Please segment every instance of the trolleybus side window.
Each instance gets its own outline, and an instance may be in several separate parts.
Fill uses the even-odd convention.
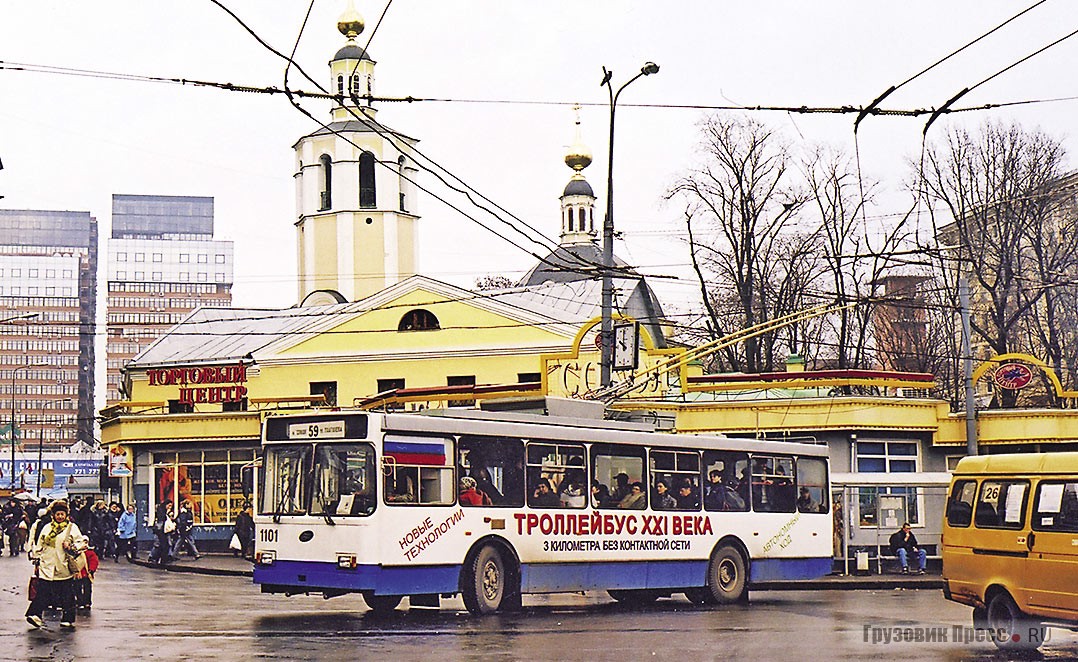
[[[524,448],[522,440],[498,437],[479,437],[465,436],[460,438],[458,445],[458,468],[461,476],[471,476],[476,482],[476,489],[486,495],[494,506],[521,506],[524,502]]]
[[[743,452],[719,451],[704,451],[704,508],[709,511],[748,511],[750,478],[748,454]]]
[[[793,458],[787,457],[752,455],[752,505],[755,512],[794,512],[796,499],[793,478]]]
[[[1049,531],[1069,533],[1078,533],[1078,481],[1074,480],[1065,481],[1041,481],[1037,488],[1032,528],[1041,531]]]
[[[312,491],[311,514],[319,515],[344,516],[369,515],[375,511],[377,470],[374,448],[368,444],[320,444],[316,447]]]
[[[652,450],[650,454],[651,472],[651,494],[652,508],[658,510],[700,510],[700,454],[695,451]]]
[[[645,448],[608,444],[592,445],[591,453],[593,470],[592,477],[592,498],[593,506],[601,508],[646,509],[647,501],[646,486],[649,482],[645,470]]]
[[[981,483],[980,495],[974,515],[974,523],[977,528],[993,528],[1020,529],[1024,524],[1024,512],[1028,488],[1028,481],[986,480]]]
[[[961,480],[955,482],[948,500],[946,514],[948,524],[953,527],[967,527],[972,523],[973,515],[973,507],[975,499],[977,485],[975,480]]]
[[[386,435],[383,445],[384,496],[386,501],[392,503],[413,503],[447,505],[455,502],[457,493],[453,460],[453,443],[450,438]]]
[[[796,461],[796,465],[798,493],[796,504],[799,511],[803,513],[827,513],[829,510],[827,484],[827,473],[826,462],[820,459],[799,457]]]
[[[586,485],[585,450],[583,444],[569,444],[538,442],[530,442],[527,447],[527,464],[526,469],[528,506],[538,508],[560,507],[575,508],[583,508],[586,504]]]
[[[292,446],[270,446],[266,448],[263,465],[265,493],[260,510],[261,514],[298,515],[306,513],[305,499],[312,447],[308,444]]]

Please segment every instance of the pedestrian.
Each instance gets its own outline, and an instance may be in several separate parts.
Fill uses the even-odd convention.
[[[99,567],[99,559],[92,546],[85,551],[86,561],[86,567],[81,570],[75,578],[75,595],[76,609],[80,611],[89,611],[92,607],[92,592],[94,575]]]
[[[194,520],[189,501],[185,500],[180,504],[180,511],[176,518],[176,528],[171,556],[178,559],[180,551],[186,550],[189,556],[193,556],[195,560],[199,560],[200,556],[193,537],[193,524]]]
[[[108,512],[108,526],[106,534],[106,546],[103,552],[105,558],[111,556],[117,563],[121,552],[119,545],[119,540],[117,535],[118,523],[124,511],[122,506],[118,501],[114,501],[109,505]]]
[[[115,526],[110,520],[108,509],[104,501],[100,499],[94,502],[90,510],[90,531],[88,534],[92,546],[96,549],[104,553],[107,547],[108,541],[112,536]]]
[[[245,559],[253,560],[253,555],[255,528],[253,518],[251,514],[251,507],[249,503],[244,503],[243,508],[237,516],[234,528],[234,533],[239,539],[241,546],[241,553]]]
[[[155,541],[148,558],[151,563],[163,566],[172,560],[171,551],[172,546],[171,541],[176,528],[173,512],[173,506],[171,502],[158,505],[152,527],[155,537]]]
[[[38,578],[37,591],[26,612],[26,620],[35,628],[44,628],[43,611],[46,606],[56,603],[62,609],[60,627],[74,628],[76,614],[73,574],[69,564],[69,557],[76,555],[85,548],[86,540],[77,525],[69,521],[69,508],[66,501],[58,500],[50,505],[48,515],[51,520],[38,526],[31,547],[30,555],[35,567],[35,574]]]
[[[134,504],[129,504],[126,510],[119,518],[116,531],[118,554],[124,554],[129,562],[137,560],[137,523]]]

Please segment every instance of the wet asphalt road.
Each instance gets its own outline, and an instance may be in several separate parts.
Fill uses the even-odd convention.
[[[613,603],[605,594],[528,596],[523,613],[477,618],[464,613],[459,599],[444,601],[442,610],[402,609],[387,618],[369,615],[358,596],[331,599],[261,595],[248,578],[176,573],[108,561],[97,574],[93,614],[78,619],[76,632],[61,631],[54,615],[46,631],[31,630],[23,619],[30,566],[24,558],[0,557],[0,660],[170,660],[363,659],[451,661],[456,660],[701,660],[726,659],[823,661],[879,658],[889,660],[1004,660],[991,643],[954,643],[952,627],[969,625],[969,609],[945,601],[937,590],[841,591],[783,591],[754,593],[751,605],[711,609],[694,607],[681,596],[632,610]],[[949,641],[941,643],[866,643],[864,626],[887,628],[914,626],[945,628]],[[1035,659],[1078,659],[1078,633],[1055,629],[1052,640]]]

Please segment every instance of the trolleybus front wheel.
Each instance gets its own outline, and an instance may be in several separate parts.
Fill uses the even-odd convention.
[[[365,602],[372,612],[379,614],[384,614],[395,610],[402,600],[404,596],[396,595],[376,595],[370,591],[366,591],[361,594]]]
[[[462,595],[466,608],[470,613],[478,615],[494,613],[501,608],[506,597],[507,577],[507,568],[501,552],[493,545],[486,545],[479,550],[468,565],[462,588]]]
[[[716,550],[712,556],[708,569],[707,582],[707,589],[710,599],[706,602],[721,604],[729,604],[743,601],[747,595],[746,587],[747,583],[746,563],[740,552],[732,546],[724,545]]]

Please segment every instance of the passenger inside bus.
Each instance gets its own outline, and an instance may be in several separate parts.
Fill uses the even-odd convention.
[[[677,507],[677,502],[673,495],[669,491],[666,479],[659,478],[655,482],[655,487],[652,499],[652,507],[656,510],[675,510]]]
[[[614,486],[610,496],[610,501],[615,504],[619,504],[623,499],[631,494],[631,488],[628,474],[622,472],[617,474],[614,478]]]
[[[644,488],[642,482],[636,481],[631,484],[629,493],[618,502],[618,508],[623,509],[646,509],[646,498],[644,492]]]
[[[561,482],[558,495],[560,504],[564,507],[577,508],[586,506],[585,487],[585,481],[583,471],[576,469],[571,469],[566,472],[565,477]]]
[[[680,510],[699,510],[700,506],[698,491],[692,483],[687,478],[680,486],[676,497],[677,507]]]
[[[592,497],[592,506],[597,508],[610,504],[611,500],[611,496],[608,487],[597,480],[593,480],[591,491]]]
[[[385,484],[385,499],[388,502],[407,503],[413,503],[416,501],[414,484],[413,478],[399,468],[394,473],[387,477]]]
[[[493,504],[499,504],[504,502],[504,497],[491,480],[489,469],[485,468],[481,468],[472,476],[476,482],[476,489],[480,492],[486,495]]]
[[[539,478],[536,484],[536,488],[529,501],[529,506],[542,508],[549,507],[556,507],[560,505],[559,498],[552,490],[549,481],[545,478]]]
[[[463,476],[460,481],[460,488],[458,496],[459,503],[463,506],[471,506],[492,505],[491,500],[488,495],[477,489],[477,483],[475,479],[469,476]]]
[[[812,497],[808,487],[801,487],[797,503],[798,510],[801,512],[808,512],[812,513],[820,511],[820,506]]]

